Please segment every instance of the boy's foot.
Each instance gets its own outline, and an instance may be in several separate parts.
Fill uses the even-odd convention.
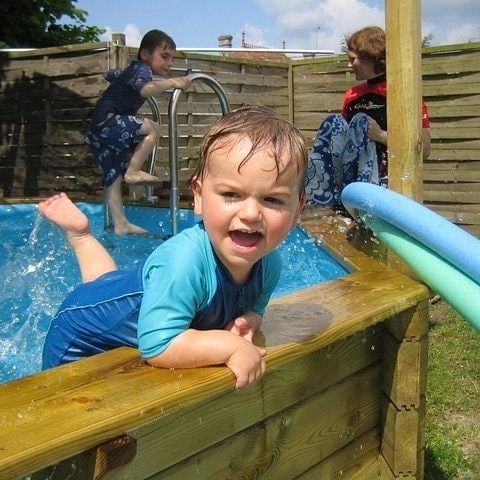
[[[147,172],[141,171],[136,171],[130,173],[127,171],[124,176],[125,183],[132,185],[159,183],[160,179],[156,176],[148,174]]]
[[[84,235],[90,233],[89,226],[89,221],[85,214],[71,201],[65,193],[61,193],[52,196],[38,204],[38,210],[44,217],[64,230],[67,234],[74,235]]]
[[[127,221],[128,222],[117,224],[119,225],[114,225],[114,230],[115,234],[120,235],[139,234],[144,235],[149,233],[148,231],[138,226]]]

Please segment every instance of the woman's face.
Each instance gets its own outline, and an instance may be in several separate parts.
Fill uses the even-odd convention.
[[[349,63],[348,62],[348,67],[352,69],[354,73],[357,80],[367,80],[376,77],[380,74],[375,71],[375,64],[372,60],[360,58],[354,51],[348,50],[347,54]]]

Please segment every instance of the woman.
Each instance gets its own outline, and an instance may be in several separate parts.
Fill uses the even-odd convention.
[[[369,26],[356,32],[346,39],[348,65],[353,71],[357,81],[365,81],[351,88],[345,93],[341,115],[330,115],[320,125],[309,160],[308,169],[307,197],[309,201],[325,206],[341,208],[340,193],[347,184],[356,181],[362,181],[387,186],[388,178],[387,131],[385,31],[379,27]],[[430,153],[430,122],[425,104],[422,105],[423,148],[424,159]]]

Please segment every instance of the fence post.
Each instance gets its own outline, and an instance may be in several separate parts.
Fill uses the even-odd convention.
[[[421,11],[420,2],[413,0],[405,0],[401,2],[391,0],[386,2],[386,30],[387,88],[388,96],[387,107],[388,129],[388,172],[390,188],[420,202],[423,200],[423,159],[421,119],[422,86],[421,67]]]

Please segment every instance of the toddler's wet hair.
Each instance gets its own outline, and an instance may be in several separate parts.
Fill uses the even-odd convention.
[[[224,148],[229,145],[233,146],[241,137],[247,137],[252,143],[251,149],[239,165],[238,170],[248,161],[255,152],[264,148],[271,148],[274,157],[278,176],[293,166],[299,176],[302,193],[305,182],[307,159],[308,153],[305,138],[301,132],[289,121],[281,118],[272,109],[262,106],[245,106],[228,113],[219,119],[211,128],[204,138],[200,152],[200,161],[191,179],[204,179],[208,171],[208,158],[217,148]]]

